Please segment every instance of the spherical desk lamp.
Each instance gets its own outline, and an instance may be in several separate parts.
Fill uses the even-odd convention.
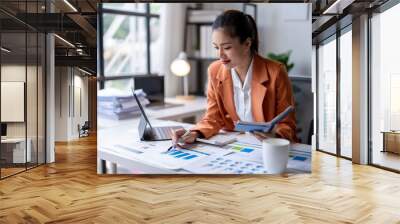
[[[189,90],[188,75],[190,72],[190,65],[188,61],[187,62],[187,57],[185,52],[180,52],[178,56],[171,64],[170,69],[173,74],[180,77],[183,77],[184,81],[184,96],[178,96],[176,97],[181,98],[187,100],[191,100],[195,98],[194,96],[190,95],[189,94]]]

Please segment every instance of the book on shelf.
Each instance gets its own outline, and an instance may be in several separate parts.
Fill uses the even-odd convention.
[[[212,44],[212,27],[210,26],[204,26],[200,27],[200,36],[199,34],[200,40],[200,57],[203,58],[217,58],[217,52]]]

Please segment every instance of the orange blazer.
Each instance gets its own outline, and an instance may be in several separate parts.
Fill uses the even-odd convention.
[[[271,120],[290,105],[294,106],[294,100],[290,80],[283,64],[255,55],[253,61],[253,78],[251,84],[251,97],[252,113],[253,117],[256,122],[267,122]],[[195,130],[200,132],[207,138],[217,134],[222,127],[228,131],[234,131],[234,122],[239,120],[234,104],[233,91],[233,84],[230,69],[225,68],[223,64],[219,61],[215,61],[208,67],[207,110],[203,118],[190,130]],[[296,127],[295,116],[295,112],[293,112],[276,125],[275,129],[278,136],[297,143],[297,138],[295,133]]]

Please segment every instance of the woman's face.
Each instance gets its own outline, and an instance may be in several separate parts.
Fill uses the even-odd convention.
[[[250,50],[251,42],[249,38],[241,44],[239,38],[240,37],[232,37],[223,30],[223,28],[219,28],[214,30],[212,34],[212,43],[214,47],[217,51],[217,55],[224,66],[230,69],[247,62],[245,58],[250,56]]]

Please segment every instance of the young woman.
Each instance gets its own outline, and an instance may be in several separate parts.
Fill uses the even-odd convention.
[[[219,60],[212,63],[208,69],[208,89],[207,94],[208,102],[206,114],[189,132],[183,129],[177,130],[173,133],[172,139],[175,145],[180,138],[186,143],[193,143],[198,136],[208,138],[218,133],[220,129],[233,130],[235,122],[239,120],[253,122],[268,122],[281,112],[294,103],[290,81],[284,65],[264,58],[258,55],[258,37],[257,28],[254,20],[251,16],[235,10],[228,10],[217,17],[212,26],[212,43],[217,51]],[[277,124],[270,134],[278,137],[285,138],[291,141],[297,141],[296,133],[295,115],[293,111],[287,117]]]

